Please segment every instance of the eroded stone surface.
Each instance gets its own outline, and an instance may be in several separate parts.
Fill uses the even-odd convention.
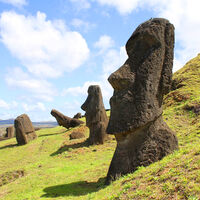
[[[16,135],[16,139],[19,145],[23,145],[28,143],[30,141],[37,138],[37,136],[35,132],[35,130],[30,119],[27,114],[23,114],[21,115],[16,118],[14,123]]]
[[[64,115],[58,111],[54,109],[51,111],[51,115],[55,117],[59,125],[64,127],[68,129],[72,127],[75,127],[80,125],[84,123],[83,121],[73,118],[71,118],[67,116]]]
[[[70,138],[70,140],[84,138],[85,137],[84,133],[77,131],[72,132],[69,136]]]
[[[107,183],[119,176],[125,174],[135,171],[138,166],[146,166],[153,162],[159,160],[164,156],[170,153],[174,150],[178,148],[178,142],[175,135],[162,120],[162,107],[163,95],[167,93],[171,87],[174,43],[174,27],[167,19],[155,18],[145,22],[138,27],[127,42],[126,47],[128,58],[124,64],[118,70],[111,74],[108,80],[114,89],[114,93],[110,101],[111,109],[111,113],[107,131],[108,134],[114,134],[117,141],[117,145],[107,176]]]
[[[88,89],[88,96],[86,100],[82,106],[81,105],[81,109],[85,111],[86,123],[86,124],[90,131],[89,138],[89,143],[92,144],[103,144],[104,142],[108,137],[106,133],[107,123],[108,125],[108,119],[105,110],[103,102],[101,90],[99,86],[97,85],[91,85]]]
[[[5,137],[8,138],[13,138],[14,136],[14,127],[12,126],[6,128],[6,133]]]
[[[73,118],[78,119],[82,117],[81,113],[76,113],[78,114],[75,114]]]

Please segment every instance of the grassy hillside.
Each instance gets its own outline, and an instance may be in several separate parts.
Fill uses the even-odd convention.
[[[196,200],[200,199],[200,113],[199,109],[200,101],[200,55],[187,63],[181,70],[174,74],[173,89],[164,99],[164,111],[163,116],[168,125],[176,132],[179,140],[179,150],[161,160],[145,168],[141,167],[134,173],[120,178],[109,186],[104,186],[105,178],[116,144],[113,138],[104,145],[88,146],[84,139],[69,141],[69,135],[73,130],[77,130],[84,132],[88,137],[88,129],[84,126],[67,131],[66,129],[59,127],[37,131],[38,139],[24,146],[17,146],[15,139],[0,142],[0,199],[7,200],[36,200],[40,199],[49,200],[66,200],[75,199],[84,200],[94,199],[99,200],[108,199],[112,200],[139,199],[164,199],[185,199]]]

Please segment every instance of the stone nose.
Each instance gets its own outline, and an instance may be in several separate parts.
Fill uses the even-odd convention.
[[[129,87],[134,83],[135,79],[135,73],[131,72],[130,66],[127,64],[125,64],[116,71],[109,76],[108,80],[109,82],[115,90],[121,90]]]

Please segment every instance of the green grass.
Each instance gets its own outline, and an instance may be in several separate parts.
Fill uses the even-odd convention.
[[[179,150],[157,162],[147,167],[141,167],[133,173],[122,177],[108,186],[104,185],[105,178],[115,149],[116,143],[113,138],[103,145],[88,146],[84,139],[69,141],[69,134],[74,130],[84,131],[88,137],[88,129],[84,126],[70,130],[60,127],[45,129],[37,131],[38,138],[26,145],[17,147],[15,138],[0,142],[0,176],[5,173],[20,170],[25,170],[26,175],[0,187],[0,199],[5,200],[72,200],[70,199],[87,200],[91,199],[100,200],[119,200],[132,199],[143,200],[155,199],[160,200],[177,199],[200,200],[200,117],[191,110],[184,109],[186,105],[199,105],[200,95],[200,55],[191,61],[183,68],[174,75],[174,79],[182,86],[175,90],[170,92],[165,98],[163,117],[172,130],[176,132],[179,142]]]

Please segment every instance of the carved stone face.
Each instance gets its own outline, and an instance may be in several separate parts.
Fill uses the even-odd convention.
[[[103,116],[102,118],[102,113],[105,112],[105,108],[104,108],[102,96],[100,87],[97,85],[91,85],[88,89],[88,96],[86,100],[82,106],[81,105],[81,109],[85,111],[86,119],[86,125],[89,126],[93,123],[95,123],[99,122],[103,120],[104,121]]]
[[[126,133],[131,132],[141,127],[154,120],[162,114],[162,105],[163,95],[167,92],[170,87],[172,70],[174,37],[174,28],[172,24],[170,24],[168,20],[155,18],[140,25],[131,36],[126,45],[126,49],[128,56],[128,58],[124,64],[118,70],[111,74],[108,80],[114,89],[114,94],[110,100],[111,110],[111,115],[107,130],[108,134]]]

